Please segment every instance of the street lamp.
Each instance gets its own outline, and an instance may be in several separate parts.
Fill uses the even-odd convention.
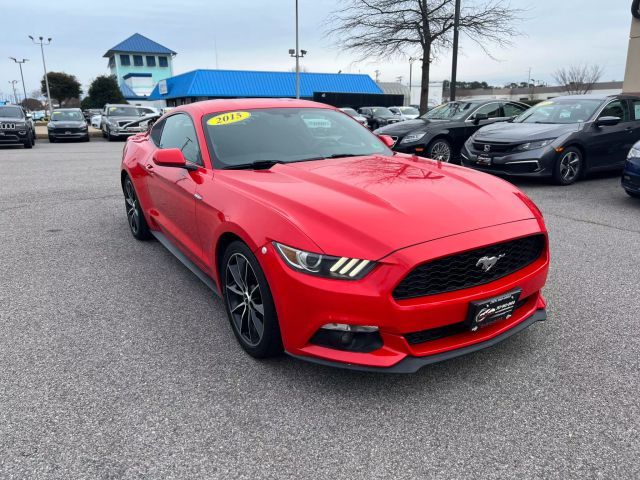
[[[299,50],[299,39],[298,16],[298,0],[295,0],[295,28],[296,44],[295,49],[289,49],[289,53],[291,57],[295,57],[296,61],[295,74],[296,72],[296,98],[299,99],[300,97],[300,76],[299,59],[304,57],[308,52],[305,50]]]
[[[452,70],[451,80],[450,87],[450,101],[454,101],[456,97],[457,70],[458,56],[459,32],[460,13],[461,5],[460,6],[461,0],[456,0],[455,3],[454,26],[453,41]]]
[[[42,36],[39,36],[37,41],[33,36],[29,35],[29,39],[30,38],[34,44],[40,45],[42,57],[44,72],[45,83],[47,92],[47,97],[49,109],[49,115],[51,115],[53,108],[51,98],[49,85],[46,66],[43,46],[51,43],[52,38],[50,37],[45,41]]]
[[[26,89],[26,87],[24,81],[23,73],[22,68],[22,64],[26,63],[30,59],[26,59],[18,60],[17,58],[13,57],[8,57],[12,60],[19,65],[20,72],[23,89],[24,97],[25,102],[27,98]]]
[[[15,84],[19,82],[16,80],[10,80],[9,82],[12,86],[14,98],[14,101],[17,106],[18,102],[18,101]]]

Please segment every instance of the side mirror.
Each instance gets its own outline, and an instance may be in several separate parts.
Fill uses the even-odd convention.
[[[599,127],[604,126],[614,126],[620,123],[621,122],[621,118],[620,117],[610,116],[603,116],[605,117],[601,117],[596,120],[595,125]]]
[[[486,120],[490,119],[489,118],[488,114],[482,113],[478,113],[474,115],[473,122],[476,126],[477,125],[481,122],[480,121]]]
[[[395,142],[395,141],[391,136],[385,135],[378,135],[378,136],[387,147],[391,148],[394,146]]]
[[[184,168],[188,170],[197,170],[198,166],[187,163],[187,162],[181,150],[177,148],[171,148],[167,149],[160,149],[155,151],[152,158],[154,163],[159,166],[179,168]]]
[[[28,113],[26,115],[27,120],[28,119],[32,119],[32,114]]]

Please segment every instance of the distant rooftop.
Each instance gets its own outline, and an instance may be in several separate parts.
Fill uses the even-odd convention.
[[[161,94],[158,84],[148,98],[153,100],[195,97],[229,98],[242,97],[261,97],[266,98],[289,97],[295,96],[295,72],[289,72],[249,71],[239,70],[195,70],[166,79],[166,93]],[[314,73],[300,72],[300,91],[301,97],[308,98],[313,97],[314,92],[351,93],[364,93],[379,94],[384,93],[369,76],[364,74],[326,73]]]
[[[142,53],[157,54],[176,55],[176,53],[168,48],[138,33],[135,33],[125,40],[116,45],[107,51],[103,56],[107,58],[111,56],[114,53]]]

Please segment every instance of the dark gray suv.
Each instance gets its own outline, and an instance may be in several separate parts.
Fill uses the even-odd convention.
[[[15,105],[4,105],[0,107],[0,145],[21,144],[26,148],[32,148],[35,143],[36,138],[34,126],[30,116],[25,111],[21,106]]]

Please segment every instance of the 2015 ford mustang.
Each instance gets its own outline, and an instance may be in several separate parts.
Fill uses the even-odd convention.
[[[158,120],[149,131],[129,138],[124,149],[121,173],[127,219],[132,235],[139,240],[155,237],[222,297],[232,330],[241,346],[252,356],[262,358],[285,352],[310,361],[370,371],[412,372],[425,365],[490,346],[547,317],[541,292],[546,280],[549,262],[547,234],[541,213],[531,200],[514,186],[498,178],[458,166],[391,151],[392,138],[374,135],[343,112],[326,105],[300,100],[244,99],[204,101],[176,108]]]

